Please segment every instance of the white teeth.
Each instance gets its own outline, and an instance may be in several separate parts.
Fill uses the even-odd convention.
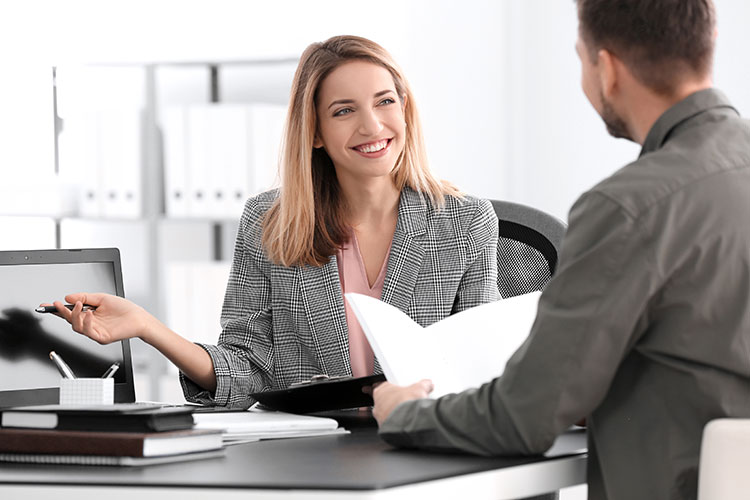
[[[379,151],[385,148],[389,140],[383,140],[375,143],[369,144],[355,148],[360,151],[366,153],[370,153]]]

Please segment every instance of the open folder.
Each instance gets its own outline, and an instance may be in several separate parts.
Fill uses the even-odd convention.
[[[363,295],[350,293],[346,295],[385,374],[388,381],[400,385],[408,385],[425,378],[431,379],[434,384],[434,389],[430,396],[436,398],[449,393],[460,392],[466,389],[478,386],[502,374],[507,361],[527,338],[535,318],[540,291],[478,306],[448,317],[425,328],[416,323],[400,310],[379,300]]]

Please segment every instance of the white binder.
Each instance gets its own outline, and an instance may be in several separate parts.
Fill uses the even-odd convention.
[[[251,172],[252,186],[251,195],[266,191],[278,185],[278,168],[281,150],[281,144],[286,116],[286,106],[267,103],[255,103],[249,106],[250,124]]]
[[[88,218],[96,218],[102,216],[101,197],[99,154],[99,113],[92,110],[82,114],[80,122],[80,129],[70,128],[65,133],[71,144],[71,152],[76,151],[80,154],[81,168],[80,167],[81,177],[79,196],[79,206],[78,210],[81,217]]]
[[[189,216],[188,203],[188,182],[189,160],[187,148],[188,127],[187,108],[183,107],[171,107],[164,110],[161,117],[161,126],[163,137],[163,159],[164,163],[165,199],[166,214],[171,217],[185,217]]]
[[[208,211],[207,204],[207,199],[210,188],[209,177],[213,175],[209,145],[211,140],[211,105],[194,105],[187,108],[188,129],[187,139],[188,169],[187,173],[188,183],[188,214],[193,217],[204,218],[212,216]]]
[[[103,216],[114,218],[136,219],[142,216],[142,160],[141,138],[142,132],[142,115],[140,109],[106,109],[100,113],[99,128],[99,159],[102,201],[101,207]]]
[[[241,215],[242,209],[250,191],[250,159],[249,136],[249,118],[246,105],[223,104],[215,107],[213,111],[213,140],[211,144],[211,151],[216,175],[212,177],[213,185],[217,192],[222,192],[222,198],[215,208],[215,213],[226,219],[237,219]]]

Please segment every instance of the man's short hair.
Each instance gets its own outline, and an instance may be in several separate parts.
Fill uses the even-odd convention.
[[[715,13],[712,0],[577,0],[580,34],[590,50],[590,56],[595,63],[599,49],[606,49],[621,59],[641,82],[656,92],[667,95],[672,94],[680,82],[689,77],[703,77],[710,74],[713,60]]]

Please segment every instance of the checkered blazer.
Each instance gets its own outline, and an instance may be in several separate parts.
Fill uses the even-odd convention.
[[[249,393],[282,388],[321,373],[333,376],[351,375],[345,310],[335,255],[324,266],[279,266],[269,261],[261,245],[262,221],[277,195],[278,191],[269,191],[248,200],[240,222],[234,257],[221,316],[222,332],[217,345],[202,345],[212,358],[218,385],[213,395],[180,374],[186,399],[195,402],[235,407],[247,407],[254,402]],[[437,210],[417,192],[407,188],[402,192],[398,210],[398,220],[391,247],[381,300],[402,310],[423,327],[464,309],[499,299],[496,262],[498,222],[490,202],[467,196],[461,200],[447,196],[445,209]]]

